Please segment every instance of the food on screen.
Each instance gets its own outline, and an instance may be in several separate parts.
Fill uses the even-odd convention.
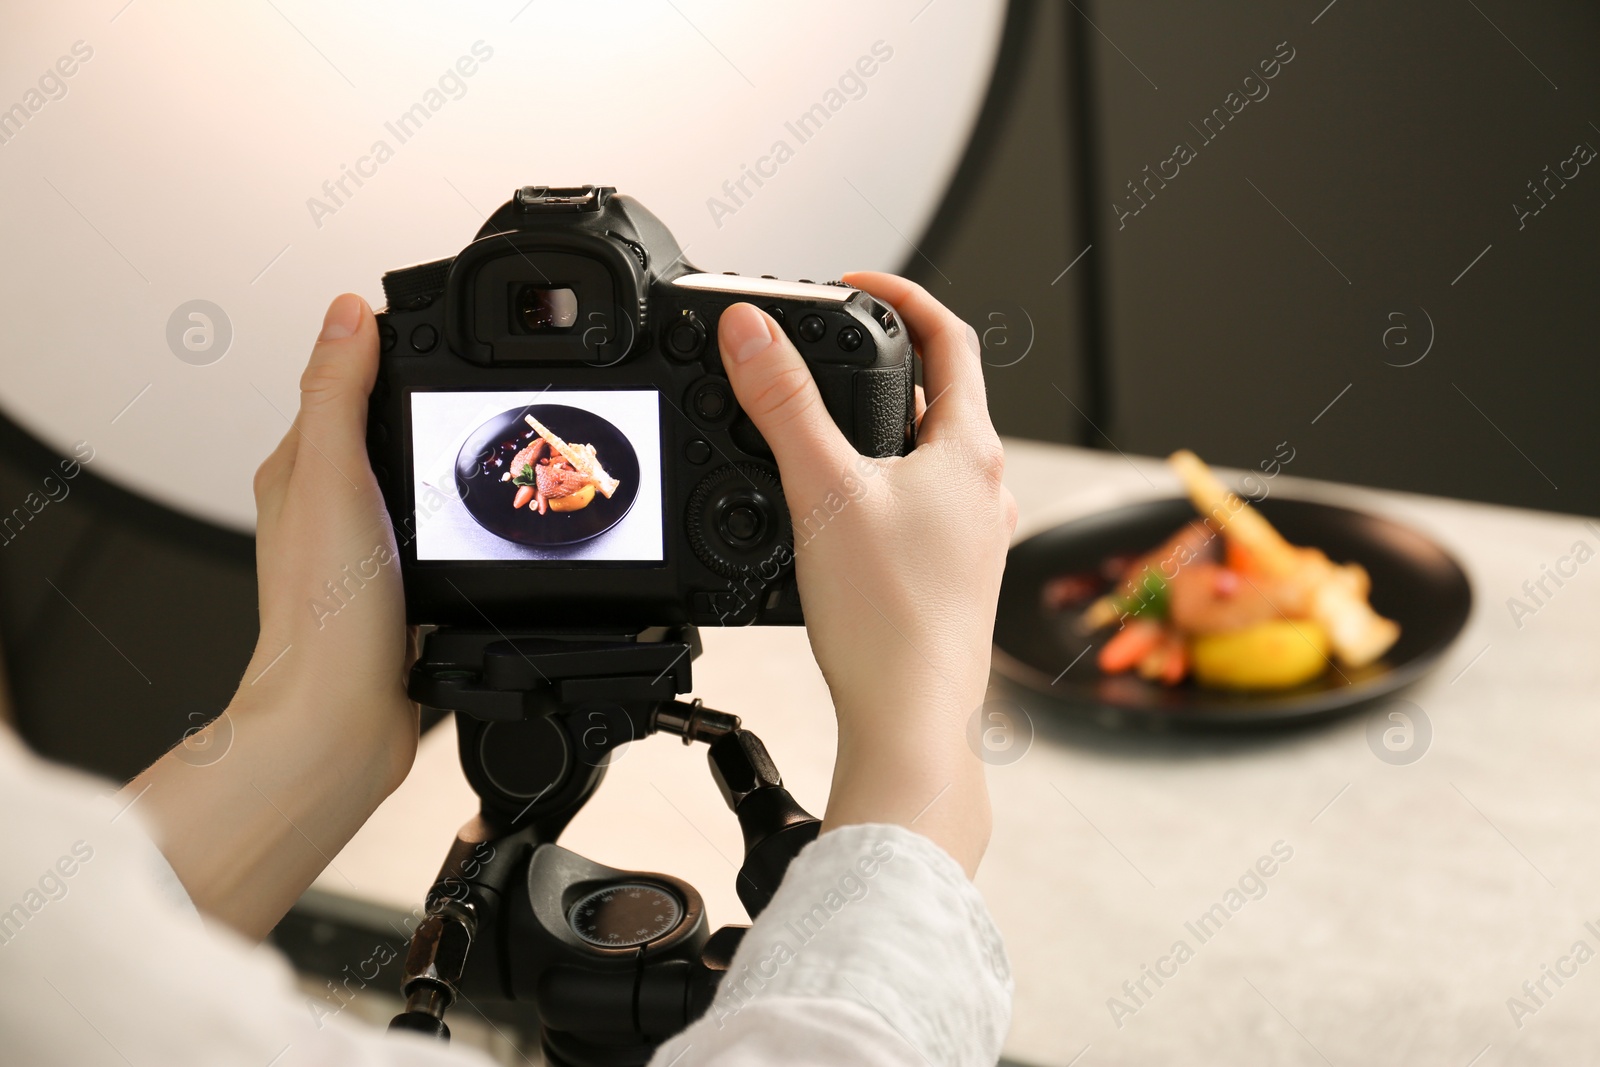
[[[501,480],[515,487],[511,506],[516,509],[527,508],[543,516],[549,512],[566,513],[582,510],[593,501],[596,491],[609,500],[620,486],[620,481],[609,474],[600,462],[593,444],[569,444],[531,415],[523,418],[532,431],[500,445],[498,452],[513,448],[532,437],[531,442],[517,449],[510,458],[509,468],[501,475]]]

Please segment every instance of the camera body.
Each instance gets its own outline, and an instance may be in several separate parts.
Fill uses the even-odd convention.
[[[861,488],[853,472],[827,500],[786,502],[769,447],[735,400],[716,345],[720,311],[740,300],[762,307],[780,323],[810,367],[829,413],[859,452],[870,458],[904,454],[914,445],[913,351],[909,333],[892,308],[849,286],[703,273],[690,265],[667,228],[637,202],[607,186],[525,187],[488,219],[473,242],[455,257],[389,272],[383,279],[387,307],[378,316],[382,357],[369,408],[369,454],[394,524],[410,623],[569,632],[634,630],[657,626],[803,622],[793,576],[793,508],[803,537],[812,536]]]

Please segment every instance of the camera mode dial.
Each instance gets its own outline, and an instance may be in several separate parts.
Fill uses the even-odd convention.
[[[792,561],[792,527],[780,481],[770,469],[753,463],[726,464],[706,476],[692,494],[688,508],[688,529],[693,550],[704,564],[724,577],[739,578],[754,574],[768,582]]]

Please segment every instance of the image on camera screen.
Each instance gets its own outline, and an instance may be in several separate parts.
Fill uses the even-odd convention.
[[[656,563],[664,560],[659,394],[653,390],[549,390],[427,391],[410,395],[413,481],[417,561],[543,561]]]

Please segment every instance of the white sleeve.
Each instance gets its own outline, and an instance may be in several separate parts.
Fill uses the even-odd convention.
[[[139,806],[110,796],[111,786],[46,764],[22,750],[9,731],[0,725],[0,991],[0,1061],[36,1067],[86,1067],[161,1064],[165,1067],[488,1067],[489,1061],[473,1050],[442,1045],[414,1035],[390,1035],[332,1014],[296,990],[291,970],[276,952],[203,925],[165,860],[138,824]]]
[[[909,1065],[993,1067],[1010,1021],[1012,981],[1001,938],[978,892],[952,858],[925,837],[896,826],[864,825],[841,828],[822,836],[795,858],[777,895],[744,937],[715,1001],[703,1017],[658,1050],[651,1067]]]
[[[329,1013],[326,1003],[297,992],[288,964],[273,949],[248,944],[224,928],[205,926],[139,822],[138,805],[113,798],[109,785],[48,765],[22,750],[8,730],[0,726],[0,1030],[4,1062],[73,1067],[159,1063],[167,1067],[485,1067],[490,1062],[475,1051],[409,1035],[391,1035]],[[850,827],[824,835],[795,861],[773,902],[746,936],[716,1002],[705,1017],[667,1045],[653,1062],[665,1065],[986,1065],[995,1063],[1008,1024],[1011,982],[1001,942],[977,892],[948,854],[918,835],[891,826]]]

